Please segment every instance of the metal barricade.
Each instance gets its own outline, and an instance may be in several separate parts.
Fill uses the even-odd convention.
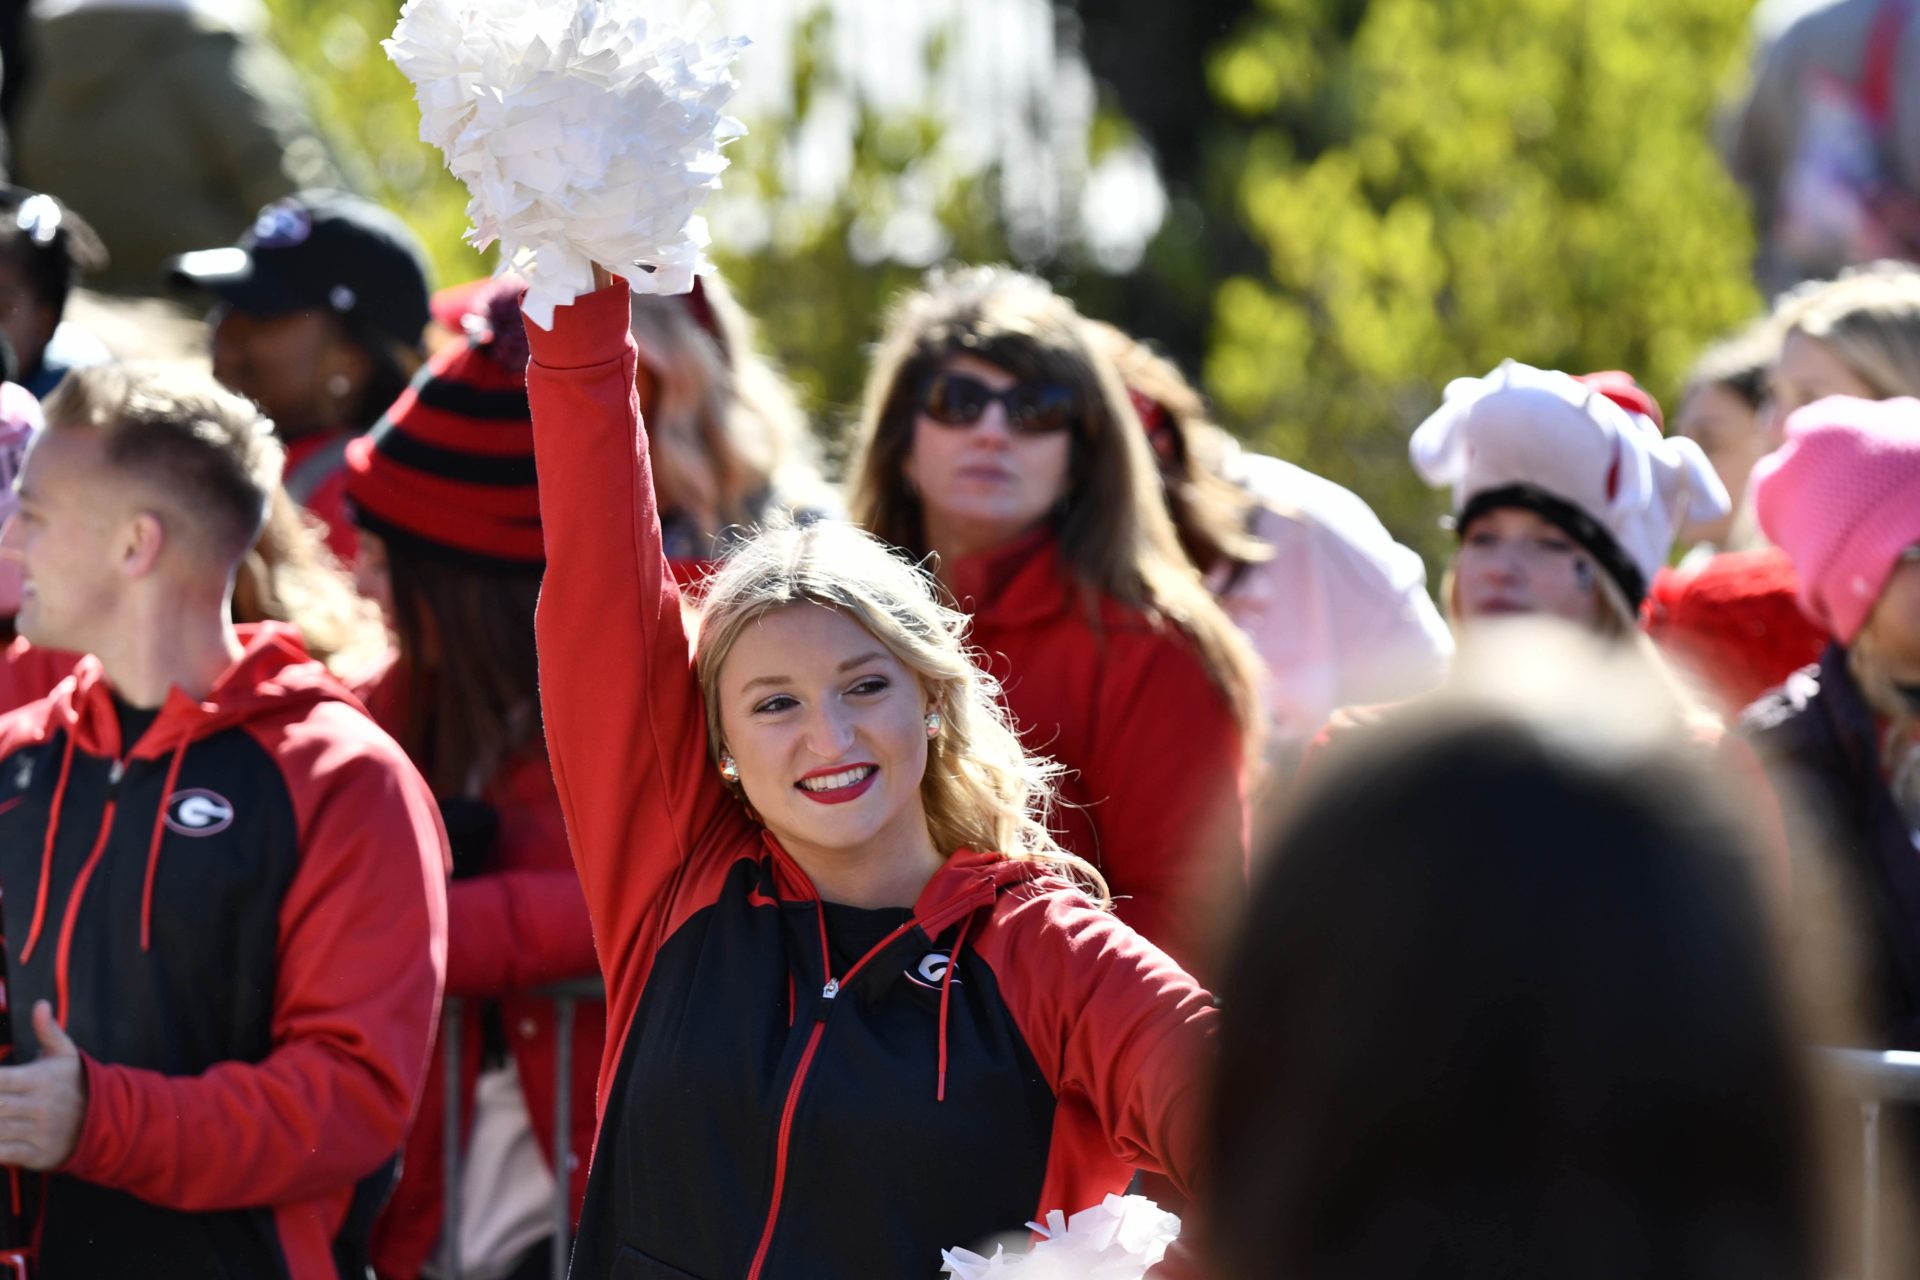
[[[552,1208],[551,1276],[556,1280],[566,1280],[571,1244],[571,1135],[573,1034],[578,1004],[604,1000],[604,989],[598,976],[553,984],[527,993],[552,1003],[555,1011],[556,1061],[554,1109],[554,1160],[555,1190]],[[473,1001],[451,997],[446,1000],[442,1030],[442,1064],[444,1091],[443,1144],[444,1179],[440,1271],[445,1280],[462,1280],[459,1246],[462,1172],[461,1134],[463,1025]]]
[[[1887,1102],[1920,1104],[1920,1053],[1837,1049],[1817,1050],[1821,1063],[1860,1104],[1863,1158],[1861,1259],[1864,1280],[1880,1280],[1879,1246],[1881,1214],[1881,1108]],[[566,1280],[571,1242],[571,1176],[572,1036],[578,1004],[605,999],[599,978],[587,978],[547,986],[530,994],[552,1001],[555,1008],[555,1033],[558,1039],[554,1112],[556,1190],[553,1199],[551,1274],[554,1280]],[[458,1249],[461,1177],[462,1031],[469,1001],[450,997],[446,1002],[442,1038],[445,1105],[443,1136],[444,1192],[440,1270],[445,1280],[462,1280]]]
[[[1920,1053],[1837,1049],[1819,1050],[1822,1063],[1860,1103],[1863,1159],[1861,1267],[1865,1280],[1879,1280],[1881,1270],[1879,1253],[1882,1205],[1881,1182],[1881,1108],[1887,1102],[1920,1103]]]

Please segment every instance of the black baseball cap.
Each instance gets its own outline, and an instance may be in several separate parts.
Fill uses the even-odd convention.
[[[333,311],[361,333],[412,348],[419,347],[430,315],[426,259],[418,240],[397,216],[362,197],[333,191],[304,191],[266,205],[235,246],[189,252],[171,260],[170,278],[208,290],[236,311],[269,316],[314,307]]]

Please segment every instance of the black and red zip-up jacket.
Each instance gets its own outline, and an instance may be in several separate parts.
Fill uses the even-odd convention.
[[[395,1155],[404,1138],[425,1067],[445,959],[445,845],[433,796],[400,750],[304,650],[290,627],[240,628],[244,653],[199,702],[175,688],[139,741],[123,744],[111,693],[97,659],[89,658],[47,698],[0,718],[0,878],[14,1054],[30,1060],[37,1044],[25,1016],[44,998],[83,1054],[88,1102],[76,1150],[47,1180],[34,1232],[39,1277],[278,1277],[331,1280],[364,1243],[341,1238],[358,1182]]]
[[[1079,1210],[1125,1188],[1136,1165],[1166,1172],[1183,1185],[1197,1158],[1200,1066],[1216,1015],[1209,995],[1160,951],[1042,867],[989,853],[956,853],[926,887],[909,916],[862,955],[834,961],[824,908],[802,870],[728,792],[712,765],[679,591],[665,558],[637,401],[624,285],[559,308],[552,332],[528,325],[534,358],[529,377],[548,564],[537,619],[549,751],[608,989],[608,1046],[600,1081],[601,1124],[571,1273],[578,1278],[895,1278],[938,1275],[939,1250],[1014,1230],[1047,1209]]]

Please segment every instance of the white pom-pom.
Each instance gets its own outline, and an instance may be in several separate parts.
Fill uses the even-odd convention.
[[[1145,1197],[1108,1195],[1102,1204],[1068,1216],[1057,1210],[1049,1213],[1045,1224],[1028,1224],[1044,1238],[1025,1254],[1008,1255],[1002,1246],[989,1258],[964,1249],[944,1250],[944,1275],[956,1280],[980,1280],[1015,1273],[1022,1280],[1141,1280],[1148,1270],[1162,1261],[1181,1230],[1180,1220]]]
[[[720,148],[745,131],[723,111],[735,87],[730,68],[745,39],[696,40],[710,16],[702,4],[678,24],[642,18],[630,0],[407,0],[385,51],[415,85],[423,140],[436,145],[470,192],[468,240],[478,249],[499,241],[503,261],[530,282],[524,310],[535,323],[550,328],[553,310],[592,289],[592,265],[599,262],[645,293],[685,293],[705,266],[706,227],[696,211],[727,165]]]

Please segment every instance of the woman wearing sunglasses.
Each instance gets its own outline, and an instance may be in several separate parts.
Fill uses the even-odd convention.
[[[1087,345],[1082,318],[1043,282],[1000,267],[937,272],[896,307],[870,376],[851,480],[852,518],[915,557],[929,556],[942,583],[972,619],[971,641],[984,652],[1029,749],[1048,754],[1067,770],[1059,819],[1063,845],[1101,868],[1123,918],[1195,972],[1205,973],[1213,907],[1245,877],[1245,762],[1259,722],[1256,658],[1183,554],[1164,507],[1149,446],[1116,371]]]
[[[928,578],[855,527],[828,520],[740,541],[705,585],[694,626],[665,557],[623,284],[557,309],[550,332],[531,325],[528,381],[547,565],[536,616],[542,706],[550,756],[607,986],[608,1036],[599,1085],[600,1121],[571,1275],[586,1278],[932,1277],[944,1248],[972,1244],[1057,1209],[1073,1213],[1127,1187],[1133,1165],[1165,1171],[1182,1187],[1197,1155],[1199,1061],[1217,1019],[1209,995],[1162,953],[1097,905],[1098,875],[1059,849],[1043,825],[1052,767],[1024,751],[986,677],[961,645],[962,618],[937,604]]]

